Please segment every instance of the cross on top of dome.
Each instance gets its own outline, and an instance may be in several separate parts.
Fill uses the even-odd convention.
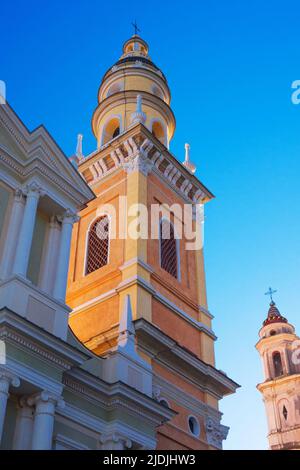
[[[273,300],[273,294],[277,292],[277,290],[274,290],[270,287],[268,291],[264,294],[270,296],[270,301],[271,299],[270,306],[268,312],[267,319],[263,322],[263,326],[265,326],[272,323],[281,322],[286,323],[288,322],[286,318],[282,316]]]

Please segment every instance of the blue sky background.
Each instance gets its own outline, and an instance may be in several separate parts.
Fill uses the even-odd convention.
[[[132,33],[131,22],[136,18],[142,30],[142,37],[149,43],[152,60],[166,73],[172,93],[172,106],[177,119],[177,129],[171,147],[172,152],[181,160],[184,155],[184,142],[190,142],[192,158],[198,167],[197,175],[217,197],[206,208],[206,263],[209,306],[215,316],[214,328],[219,338],[216,345],[217,365],[243,386],[237,394],[222,401],[223,422],[231,427],[225,449],[263,449],[267,447],[265,413],[256,385],[262,378],[260,359],[254,347],[261,324],[267,313],[268,301],[264,293],[270,285],[278,290],[276,297],[278,307],[300,331],[299,311],[300,227],[299,215],[300,129],[300,106],[291,104],[291,83],[300,77],[299,19],[300,7],[298,2],[266,1],[163,1],[141,2],[61,1],[41,2],[31,1],[2,2],[0,15],[1,27],[1,47],[0,78],[7,83],[7,99],[31,130],[42,122],[68,155],[74,154],[77,132],[84,133],[84,150],[86,154],[95,149],[95,141],[91,133],[90,120],[95,107],[98,87],[103,74],[120,56],[122,44]]]

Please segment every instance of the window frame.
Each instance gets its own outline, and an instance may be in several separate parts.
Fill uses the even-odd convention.
[[[110,257],[111,235],[111,215],[106,212],[102,212],[104,213],[99,214],[91,221],[89,225],[86,233],[85,246],[85,257],[83,267],[83,276],[85,277],[96,272],[105,267],[110,263]],[[89,241],[89,237],[91,228],[97,220],[99,220],[104,217],[107,217],[109,226],[108,233],[108,242],[107,259],[107,263],[104,265],[95,270],[88,273],[87,272],[88,253]]]
[[[174,224],[169,218],[165,217],[161,217],[160,221],[159,222],[159,265],[161,269],[179,282],[181,282],[181,268],[180,249],[180,240],[177,236],[177,232],[176,232]],[[176,249],[177,271],[177,275],[176,277],[174,276],[162,267],[162,246],[161,229],[161,225],[163,221],[167,221],[168,223],[172,225],[173,229],[175,243]]]

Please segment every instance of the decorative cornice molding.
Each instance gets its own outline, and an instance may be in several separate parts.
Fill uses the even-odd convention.
[[[0,338],[5,341],[15,344],[26,351],[31,351],[58,368],[60,370],[68,370],[77,365],[81,364],[90,357],[71,345],[63,341],[30,322],[24,318],[6,309],[0,311]]]
[[[23,181],[30,178],[34,173],[41,177],[45,178],[78,204],[84,205],[87,201],[87,197],[78,191],[78,187],[73,183],[67,183],[64,178],[44,161],[42,161],[37,155],[29,161],[25,162],[20,161],[0,144],[0,163],[2,162],[8,170],[12,171],[17,177]]]
[[[79,171],[83,173],[88,169],[93,179],[88,183],[92,186],[108,175],[121,168],[130,171],[140,170],[145,174],[152,171],[177,193],[185,202],[196,204],[213,197],[213,195],[200,183],[195,176],[191,175],[185,167],[163,146],[158,147],[156,140],[143,125],[139,124],[133,126],[108,145],[86,157],[84,161],[79,167]],[[104,167],[102,163],[106,158],[110,158],[113,164],[109,169]]]
[[[151,422],[156,426],[161,424],[167,420],[171,419],[175,414],[174,410],[167,409],[152,399],[133,388],[120,382],[109,384],[101,379],[88,373],[81,369],[75,369],[65,373],[63,377],[63,382],[64,386],[80,394],[85,398],[99,404],[109,411],[116,409],[127,409],[128,411],[146,419]]]
[[[201,401],[190,394],[186,393],[183,394],[181,389],[172,383],[168,381],[158,374],[154,374],[153,379],[153,389],[154,393],[157,397],[158,401],[164,398],[174,401],[183,407],[200,416],[206,418],[208,415],[213,417],[220,422],[222,415],[220,411]],[[184,380],[203,392],[207,392],[206,388],[201,386],[193,381],[191,381],[188,377],[184,377]]]
[[[135,330],[138,337],[140,347],[142,348],[156,360],[171,368],[171,363],[176,365],[175,369],[178,373],[182,373],[179,363],[180,360],[185,364],[184,369],[188,371],[190,376],[197,380],[201,379],[201,384],[204,389],[215,396],[219,399],[228,394],[233,393],[240,386],[223,373],[211,365],[206,363],[189,351],[182,347],[174,340],[167,335],[154,325],[142,318],[134,321]],[[148,342],[152,340],[151,351],[150,351]],[[147,338],[146,343],[142,340],[145,334]],[[165,357],[164,352],[172,353],[166,356]],[[155,354],[155,346],[159,353]]]
[[[0,125],[4,127],[10,135],[16,146],[20,151],[12,154],[10,150],[1,143],[0,146],[1,151],[0,155],[0,159],[5,165],[22,178],[26,179],[33,171],[37,170],[47,176],[67,194],[78,203],[82,205],[94,196],[82,177],[78,174],[54,140],[43,126],[40,126],[31,132],[27,128],[22,122],[12,108],[8,105],[1,106],[0,112]]]
[[[205,428],[207,437],[208,444],[218,449],[222,449],[222,443],[227,437],[230,428],[221,424],[217,421],[210,417],[208,417],[205,424]]]

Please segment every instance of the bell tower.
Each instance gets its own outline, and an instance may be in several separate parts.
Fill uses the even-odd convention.
[[[120,374],[118,378],[143,392],[142,379],[136,364],[147,372],[147,388],[151,385],[153,398],[177,412],[176,416],[157,430],[157,449],[196,449],[221,448],[228,431],[227,427],[222,425],[218,402],[223,396],[233,393],[238,385],[215,367],[214,343],[216,337],[212,327],[212,316],[207,306],[203,247],[201,243],[193,249],[187,249],[193,241],[186,229],[188,224],[193,233],[200,233],[199,211],[214,196],[194,174],[196,170],[190,159],[190,146],[186,145],[185,161],[181,164],[168,149],[175,130],[175,117],[170,106],[171,96],[166,77],[150,58],[148,45],[140,36],[135,35],[124,43],[122,57],[103,75],[98,94],[98,104],[92,119],[92,127],[97,143],[97,150],[85,157],[79,154],[75,160],[79,171],[95,193],[95,198],[81,212],[81,217],[73,232],[67,300],[73,310],[70,316],[70,325],[74,333],[87,348],[106,359],[121,350],[124,334],[130,344],[126,352],[133,355],[129,374]],[[130,327],[122,330],[124,311],[130,311]],[[147,364],[147,368],[138,361],[136,354]]]
[[[263,397],[267,416],[269,432],[268,434],[269,446],[271,450],[293,449],[300,450],[300,338],[296,336],[294,327],[281,314],[276,306],[275,302],[271,299],[270,305],[267,317],[259,333],[260,338],[256,346],[262,360],[265,380],[257,386]]]

